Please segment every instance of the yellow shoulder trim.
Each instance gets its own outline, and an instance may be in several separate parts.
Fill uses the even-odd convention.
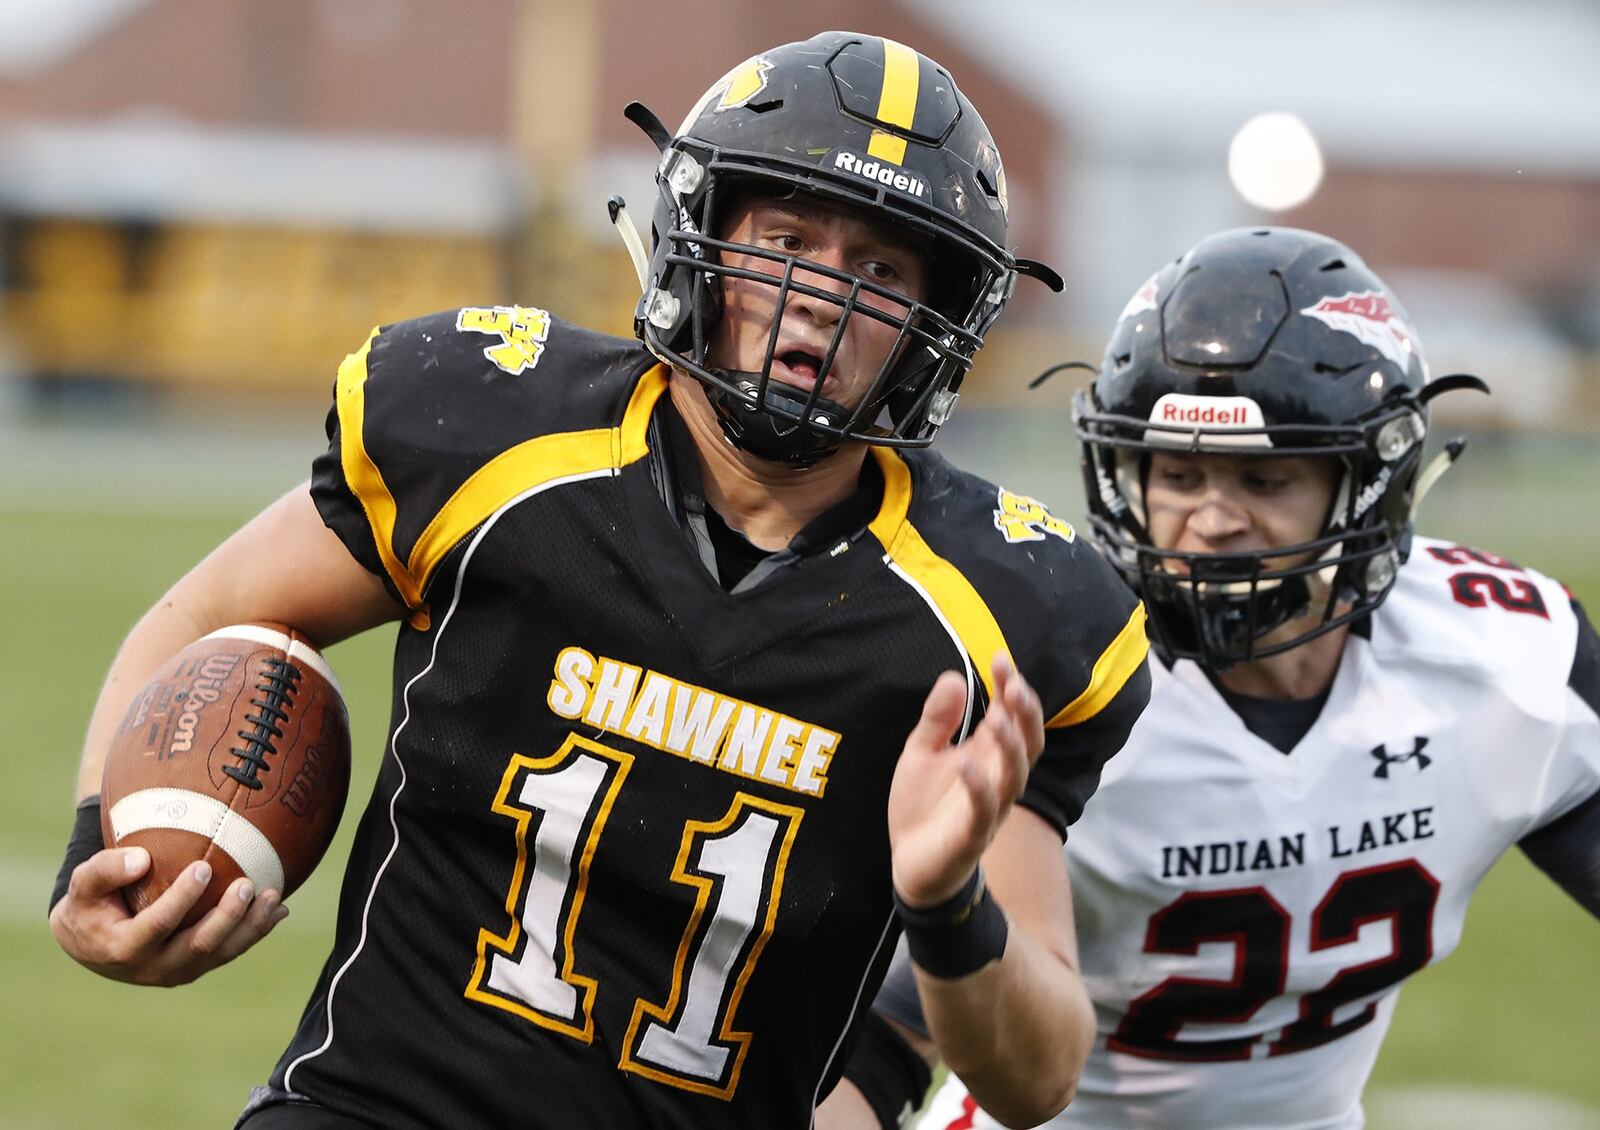
[[[891,449],[873,445],[868,451],[876,460],[884,479],[884,494],[878,513],[869,525],[869,530],[887,550],[896,538],[899,528],[905,522],[909,508],[911,493],[910,472],[903,459]]]
[[[546,435],[527,440],[498,455],[464,482],[431,520],[413,548],[407,565],[423,590],[440,563],[462,539],[508,501],[532,489],[563,478],[621,468],[647,454],[647,428],[652,409],[667,385],[665,367],[657,365],[640,378],[619,427]]]
[[[649,422],[656,404],[668,387],[669,380],[667,367],[659,362],[641,376],[626,408],[623,421],[617,431],[619,445],[615,465],[620,468],[644,457],[648,452],[647,435]]]
[[[415,611],[421,607],[421,587],[396,556],[392,544],[397,508],[393,497],[364,445],[364,386],[367,379],[367,359],[379,330],[375,327],[359,350],[347,356],[339,367],[336,384],[336,409],[340,425],[341,443],[340,452],[342,469],[347,484],[363,507],[382,563],[390,579],[408,606]]]
[[[1088,685],[1083,692],[1046,723],[1047,729],[1069,726],[1086,721],[1101,711],[1117,694],[1146,658],[1148,646],[1145,630],[1146,610],[1140,602],[1134,608],[1127,622],[1095,662]]]
[[[980,594],[958,568],[934,552],[906,517],[910,499],[910,473],[903,460],[889,449],[873,447],[885,477],[884,503],[869,529],[882,543],[890,560],[922,587],[937,606],[967,652],[991,702],[995,692],[990,664],[996,652],[1010,653],[1002,631]]]

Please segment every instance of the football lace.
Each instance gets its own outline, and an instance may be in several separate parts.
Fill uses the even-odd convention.
[[[284,736],[280,726],[287,721],[302,672],[284,658],[272,657],[263,662],[262,680],[255,688],[263,697],[250,700],[257,713],[245,715],[244,722],[254,728],[235,731],[245,744],[230,751],[242,763],[238,766],[225,766],[222,771],[247,788],[258,790],[264,786],[258,775],[270,771],[267,756],[278,754],[272,740]]]

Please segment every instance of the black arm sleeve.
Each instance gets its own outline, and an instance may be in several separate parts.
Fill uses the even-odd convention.
[[[1596,792],[1569,812],[1523,838],[1519,845],[1530,860],[1595,917],[1600,918],[1600,792]]]
[[[1574,599],[1573,607],[1578,623],[1578,635],[1573,663],[1569,679],[1569,687],[1600,717],[1600,636],[1588,619],[1582,605]]]
[[[873,1009],[925,1037],[931,1036],[921,1006],[912,964],[906,944],[902,938],[894,955],[890,966],[873,1005]]]
[[[1568,812],[1524,837],[1519,844],[1529,859],[1594,916],[1600,917],[1600,790]],[[1600,715],[1600,639],[1580,604],[1573,602],[1578,621],[1578,638],[1568,685],[1596,715]]]
[[[857,1087],[885,1130],[895,1130],[906,1125],[920,1107],[932,1080],[932,1069],[919,1053],[876,1012],[869,1012],[853,1052],[844,1069],[843,1076]]]

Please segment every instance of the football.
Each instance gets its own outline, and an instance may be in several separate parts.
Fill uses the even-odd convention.
[[[334,835],[346,798],[351,764],[347,710],[334,674],[320,653],[291,628],[275,624],[244,624],[218,630],[189,645],[167,663],[132,700],[112,739],[102,778],[102,830],[106,847],[145,846],[151,855],[152,867],[139,882],[124,889],[129,908],[136,913],[151,903],[195,861],[205,859],[213,868],[208,890],[182,922],[185,927],[199,920],[241,874],[250,878],[258,891],[277,890],[287,897],[312,873]]]

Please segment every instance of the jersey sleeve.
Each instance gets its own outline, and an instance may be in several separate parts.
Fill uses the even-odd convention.
[[[1045,748],[1017,802],[1040,816],[1065,839],[1098,786],[1104,765],[1125,745],[1131,729],[1149,701],[1151,688],[1144,606],[1086,540],[1076,538],[1061,546],[1050,546],[1056,560],[1048,560],[1035,609],[1024,603],[1011,611],[1007,626],[1017,663],[1040,694],[1046,721]]]
[[[1035,500],[934,463],[922,472],[928,495],[938,501],[919,525],[930,553],[956,567],[974,597],[947,602],[975,666],[986,669],[996,646],[1004,646],[1041,699],[1046,723],[1046,744],[1019,799],[1065,837],[1097,787],[1103,765],[1121,748],[1150,695],[1144,606],[1085,538]]]
[[[531,306],[457,309],[376,329],[340,366],[327,422],[328,448],[313,464],[311,491],[322,518],[355,557],[415,613],[425,608],[428,589],[454,547],[513,491],[546,475],[593,470],[620,458],[614,433],[631,378],[650,362],[634,344],[581,330]]]
[[[1104,706],[1091,716],[1067,725],[1047,727],[1045,749],[1018,801],[1053,825],[1065,840],[1068,828],[1077,821],[1093,793],[1097,790],[1105,764],[1124,746],[1133,727],[1150,699],[1151,679],[1147,660],[1141,661]]]

